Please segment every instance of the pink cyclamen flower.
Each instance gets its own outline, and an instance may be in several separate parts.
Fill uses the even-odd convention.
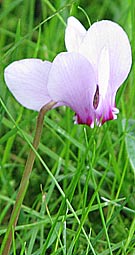
[[[117,118],[117,113],[119,112],[115,105],[115,98],[117,90],[127,77],[131,67],[132,58],[131,57],[131,47],[127,36],[123,29],[117,24],[111,21],[105,20],[94,23],[87,31],[77,19],[73,17],[70,17],[67,24],[65,36],[65,43],[68,52],[65,52],[58,54],[52,63],[48,61],[43,61],[39,59],[25,59],[14,62],[5,69],[5,80],[8,87],[18,101],[27,108],[39,111],[43,106],[51,101],[57,102],[56,106],[64,105],[68,106],[74,110],[76,114],[75,119],[76,123],[81,124],[86,124],[93,127],[95,122],[98,126],[109,120]]]

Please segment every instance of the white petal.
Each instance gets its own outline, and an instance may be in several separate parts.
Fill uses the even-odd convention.
[[[78,51],[80,45],[83,39],[86,34],[86,30],[82,25],[77,19],[73,17],[69,17],[68,19],[67,26],[65,34],[65,42],[67,50],[71,52],[72,51]]]
[[[41,108],[43,106],[49,102],[51,100],[48,94],[47,88],[47,84],[49,72],[51,67],[51,63],[47,61],[43,61],[39,59],[25,59],[17,61],[16,61],[6,67],[4,74],[5,80],[7,85],[9,89],[17,100],[24,106],[27,108],[39,111]]]
[[[129,41],[127,36],[124,30],[117,24],[111,21],[104,20],[95,23],[90,27],[84,39],[83,38],[83,42],[80,46],[79,52],[89,59],[89,60],[92,64],[97,75],[98,77],[98,68],[99,58],[103,49],[104,48],[108,49],[110,66],[110,85],[112,88],[112,92],[115,92],[122,83],[123,83],[127,76],[130,70],[131,66],[132,59],[131,56],[131,49]]]
[[[100,90],[100,95],[102,95],[102,97],[104,100],[108,89],[110,76],[110,71],[109,54],[108,50],[105,46],[101,51],[99,58],[98,67],[98,83]]]

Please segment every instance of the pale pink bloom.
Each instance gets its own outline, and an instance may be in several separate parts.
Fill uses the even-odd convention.
[[[93,127],[95,122],[98,126],[102,124],[106,121],[117,118],[116,114],[120,111],[115,107],[115,97],[118,89],[127,77],[131,67],[132,58],[131,57],[131,47],[127,36],[124,30],[117,24],[111,21],[105,20],[94,23],[87,31],[85,29],[79,21],[73,17],[69,17],[65,35],[65,43],[68,52],[58,54],[52,63],[48,61],[44,61],[37,59],[25,59],[14,62],[5,69],[5,80],[8,87],[18,101],[27,108],[39,111],[41,107],[51,101],[57,102],[56,106],[65,105],[71,107],[75,112],[75,122],[79,124],[86,124]]]

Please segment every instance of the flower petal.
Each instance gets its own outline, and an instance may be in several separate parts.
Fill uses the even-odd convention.
[[[109,87],[110,71],[109,54],[108,49],[105,47],[104,47],[101,52],[100,57],[99,55],[98,70],[98,83],[100,87],[100,95],[101,95],[104,100],[109,89],[108,87]]]
[[[91,125],[94,120],[94,115],[93,100],[96,89],[95,77],[94,74],[93,69],[91,65],[87,59],[77,53],[61,53],[54,59],[50,73],[48,83],[48,91],[51,97],[55,102],[59,102],[64,105],[71,107],[75,111],[77,115],[77,123],[83,123]]]
[[[82,25],[77,19],[73,17],[69,17],[68,19],[65,35],[65,42],[67,50],[71,52],[72,51],[78,51],[80,45],[86,33],[86,31],[84,27]]]
[[[90,27],[84,39],[82,44],[80,46],[79,52],[85,56],[92,64],[97,75],[98,77],[98,67],[99,57],[100,57],[102,53],[101,53],[104,48],[108,49],[109,54],[110,70],[110,85],[112,88],[112,92],[115,92],[122,83],[123,83],[127,76],[130,70],[132,60],[131,55],[131,49],[129,41],[127,36],[124,30],[117,24],[111,21],[105,20],[94,23],[94,24]]]
[[[4,75],[6,83],[9,89],[17,100],[24,106],[27,108],[39,111],[43,105],[47,104],[51,99],[50,98],[47,89],[47,84],[49,72],[51,67],[51,63],[47,61],[43,61],[39,59],[24,59],[22,60],[16,61],[9,65],[5,70]]]

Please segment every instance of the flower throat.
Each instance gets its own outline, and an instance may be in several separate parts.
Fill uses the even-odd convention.
[[[99,102],[99,87],[98,84],[96,90],[93,101],[93,105],[94,109],[97,109]]]

